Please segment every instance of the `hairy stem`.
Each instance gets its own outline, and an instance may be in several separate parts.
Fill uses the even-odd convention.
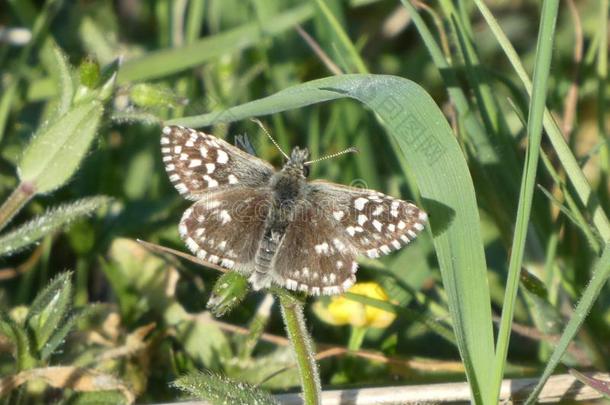
[[[307,405],[316,405],[321,404],[321,385],[319,375],[312,348],[311,339],[308,334],[306,327],[303,309],[303,304],[298,301],[290,295],[284,293],[279,295],[282,315],[288,335],[295,353],[297,363],[302,385],[304,402]]]

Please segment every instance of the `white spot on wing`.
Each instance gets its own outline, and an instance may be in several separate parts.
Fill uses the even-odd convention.
[[[338,286],[332,286],[328,287],[324,287],[323,290],[323,294],[328,295],[332,295],[339,294],[340,292],[340,290]]]
[[[189,168],[194,168],[200,166],[202,163],[203,162],[199,159],[192,159],[189,164]]]
[[[315,245],[314,248],[317,254],[327,254],[329,250],[329,246],[327,242],[323,242],[322,244]]]
[[[377,220],[374,220],[372,223],[375,228],[378,232],[381,232],[382,226],[383,226],[382,223]]]
[[[204,180],[206,180],[208,184],[208,187],[212,188],[218,186],[218,182],[212,178],[208,175],[207,174],[203,176]]]
[[[222,258],[221,265],[224,267],[229,268],[233,268],[235,263],[233,260],[228,259],[224,258],[223,260]]]
[[[229,184],[237,184],[239,182],[236,176],[232,174],[231,173],[228,177],[228,180]]]
[[[228,162],[229,158],[228,154],[223,150],[222,149],[218,149],[217,152],[217,157],[216,161],[221,164],[224,164]]]
[[[197,243],[192,238],[188,237],[185,242],[186,242],[186,244],[191,251],[194,252],[198,251],[199,247]]]
[[[232,218],[231,217],[227,210],[221,210],[219,216],[222,222],[222,224],[225,224],[231,221]]]
[[[367,222],[368,218],[366,215],[362,214],[361,213],[358,217],[358,224],[361,225],[362,225]]]
[[[340,240],[336,238],[334,239],[333,240],[333,244],[339,251],[343,251],[345,248],[346,247],[344,243]]]
[[[215,164],[211,163],[206,163],[206,170],[209,175],[215,171]]]
[[[358,197],[354,202],[354,205],[356,209],[360,211],[363,210],[364,206],[370,201],[367,199],[362,197]]]
[[[344,212],[340,211],[334,211],[333,213],[333,217],[338,221],[339,221],[343,218],[344,214]]]

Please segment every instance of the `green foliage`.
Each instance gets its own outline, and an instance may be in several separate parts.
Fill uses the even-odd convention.
[[[0,327],[0,372],[8,403],[63,403],[172,402],[179,394],[166,383],[182,375],[183,388],[191,397],[237,387],[236,381],[274,391],[317,388],[304,336],[308,330],[318,353],[330,348],[330,357],[317,362],[324,389],[411,384],[470,380],[473,403],[497,403],[496,391],[501,378],[541,375],[530,404],[551,374],[568,368],[608,370],[610,243],[610,169],[607,105],[608,1],[566,2],[553,31],[556,1],[465,2],[444,0],[434,2],[328,1],[213,1],[85,2],[10,0],[0,11],[4,28],[0,50]],[[248,118],[259,115],[282,147],[307,146],[315,158],[356,146],[361,153],[313,164],[310,177],[370,188],[417,202],[430,213],[429,231],[407,248],[379,260],[359,259],[358,281],[375,281],[386,290],[388,302],[348,292],[345,297],[397,315],[392,325],[363,335],[321,322],[310,309],[316,298],[303,300],[306,323],[293,312],[291,339],[304,343],[291,348],[273,298],[249,293],[246,279],[231,272],[223,276],[170,254],[167,248],[186,252],[176,227],[187,204],[169,184],[159,152],[159,126],[166,122],[194,126],[227,140],[247,132],[259,156],[278,166],[283,158]],[[302,302],[279,289],[271,290],[289,306]],[[14,27],[27,31],[32,40],[14,38]],[[338,355],[350,343],[362,351]],[[598,380],[578,376],[586,384],[599,387]],[[491,320],[502,314],[499,332]],[[68,377],[77,373],[82,384]]]
[[[50,209],[40,216],[20,226],[16,229],[3,235],[0,235],[0,256],[14,254],[35,243],[42,238],[82,217],[89,215],[96,210],[105,205],[109,202],[108,197],[98,197],[86,198],[54,208]]]
[[[236,307],[242,302],[248,291],[248,285],[246,277],[235,272],[229,272],[219,277],[215,284],[212,295],[205,306],[217,317],[222,317]]]
[[[206,400],[215,405],[245,404],[262,405],[280,404],[267,393],[251,385],[245,383],[234,381],[222,375],[210,372],[192,372],[177,379],[172,384],[177,388],[198,399]]]

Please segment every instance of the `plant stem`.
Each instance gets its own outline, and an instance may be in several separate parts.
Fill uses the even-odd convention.
[[[303,304],[287,294],[280,294],[279,299],[283,318],[288,335],[295,353],[303,391],[304,404],[309,405],[316,405],[321,404],[321,385],[318,371],[311,344],[311,339],[307,332],[303,310]]]
[[[366,334],[367,328],[365,327],[358,327],[356,326],[352,328],[348,344],[348,349],[351,351],[356,351],[360,349],[363,341]]]
[[[21,183],[9,196],[5,201],[0,208],[0,230],[2,230],[8,223],[35,194],[32,186],[28,183]]]

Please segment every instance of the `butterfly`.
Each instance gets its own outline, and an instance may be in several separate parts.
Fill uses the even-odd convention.
[[[181,196],[196,202],[184,212],[179,225],[179,233],[189,249],[200,259],[244,274],[256,291],[272,284],[311,295],[330,295],[339,294],[355,284],[357,267],[356,256],[361,255],[376,258],[399,249],[414,239],[427,223],[427,214],[412,203],[388,196],[376,191],[350,187],[321,180],[307,181],[309,151],[295,147],[286,161],[279,171],[267,162],[211,135],[181,126],[166,126],[162,129],[161,144],[162,158],[170,180]]]

